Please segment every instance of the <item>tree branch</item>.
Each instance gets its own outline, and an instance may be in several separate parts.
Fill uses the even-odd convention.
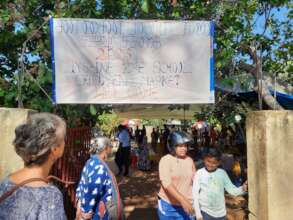
[[[8,82],[0,76],[0,88],[7,89],[9,86],[9,82]]]
[[[256,79],[256,67],[252,65],[250,65],[242,61],[240,61],[238,67],[239,69],[249,73],[252,74]]]
[[[258,91],[257,87],[255,90],[257,92],[261,92],[262,97],[265,102],[271,109],[282,110],[284,109],[275,99],[271,94],[268,87],[267,83],[263,80],[262,79],[262,83],[263,85],[261,91]],[[257,68],[252,65],[247,64],[243,62],[240,62],[238,66],[238,68],[246,72],[251,73],[257,80]],[[264,72],[265,74],[269,74],[268,72]]]
[[[264,11],[265,16],[264,14],[265,18],[265,24],[263,32],[261,36],[265,36],[264,35],[267,29],[268,25],[268,20],[270,16],[271,10],[273,8],[269,7],[265,7],[265,13]]]

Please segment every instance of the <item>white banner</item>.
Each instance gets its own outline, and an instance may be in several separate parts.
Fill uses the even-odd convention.
[[[143,103],[163,104],[214,103],[213,59],[213,23],[206,21],[174,21],[118,20],[76,19],[50,19],[50,25],[54,84],[53,91],[53,98],[56,103]]]

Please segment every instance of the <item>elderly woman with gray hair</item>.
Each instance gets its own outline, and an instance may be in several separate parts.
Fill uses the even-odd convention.
[[[80,180],[76,191],[77,203],[77,210],[76,219],[79,220],[87,219],[98,220],[111,220],[109,219],[122,220],[124,217],[122,211],[122,205],[118,188],[115,177],[105,162],[109,153],[111,153],[112,146],[109,139],[103,136],[100,136],[92,138],[90,148],[91,157],[86,163],[82,171]]]
[[[51,168],[56,160],[63,155],[65,144],[66,123],[61,118],[55,115],[47,113],[39,113],[31,115],[26,122],[15,129],[15,138],[13,142],[16,153],[24,160],[24,167],[11,174],[0,183],[0,219],[11,220],[17,219],[42,220],[61,220],[66,219],[63,203],[63,198],[61,193],[58,188],[47,183],[47,178]]]

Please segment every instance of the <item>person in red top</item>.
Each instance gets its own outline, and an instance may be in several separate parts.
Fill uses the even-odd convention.
[[[188,133],[177,131],[170,133],[168,140],[168,146],[170,153],[166,155],[160,160],[159,165],[159,175],[161,183],[161,187],[158,196],[158,215],[160,220],[194,220],[194,212],[192,204],[193,203],[192,192],[193,179],[195,174],[196,170],[193,160],[187,156],[188,144],[192,143],[192,137]]]

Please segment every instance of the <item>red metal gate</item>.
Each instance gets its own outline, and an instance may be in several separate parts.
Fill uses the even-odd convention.
[[[80,176],[82,169],[86,162],[89,157],[88,149],[90,143],[91,133],[91,128],[68,128],[67,131],[66,143],[64,153],[62,157],[55,163],[52,169],[51,174],[60,178],[66,181],[72,181],[76,183],[67,188],[62,184],[56,182],[63,194],[65,210],[68,218],[70,220],[75,218],[75,192]]]

